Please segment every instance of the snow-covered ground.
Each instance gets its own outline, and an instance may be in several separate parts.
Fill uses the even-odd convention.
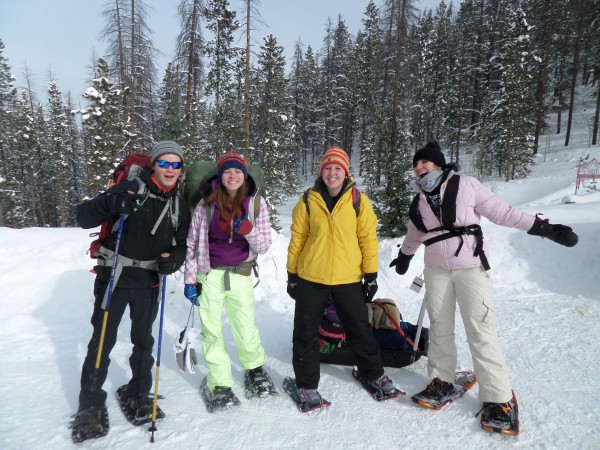
[[[113,394],[108,399],[111,430],[107,437],[78,444],[84,448],[139,449],[274,449],[291,448],[314,449],[450,448],[600,448],[600,438],[596,432],[600,408],[600,248],[597,235],[600,228],[600,193],[586,189],[573,196],[577,161],[588,154],[600,159],[600,148],[581,147],[541,154],[530,178],[506,183],[495,181],[491,186],[500,196],[530,213],[542,213],[553,222],[571,225],[581,237],[574,249],[483,221],[483,229],[490,248],[499,336],[520,406],[521,434],[515,438],[483,432],[474,414],[480,409],[477,387],[447,409],[437,412],[418,408],[408,396],[378,404],[352,379],[350,367],[323,365],[319,391],[333,403],[328,410],[302,415],[280,387],[284,376],[292,375],[291,344],[294,302],[286,295],[286,256],[292,200],[282,210],[282,234],[274,233],[271,251],[260,258],[260,283],[256,289],[257,321],[268,357],[266,366],[281,391],[280,397],[247,401],[243,394],[243,377],[228,328],[227,335],[241,407],[224,412],[208,414],[197,390],[206,370],[202,359],[195,375],[179,371],[171,346],[187,321],[190,305],[183,295],[182,275],[168,277],[159,390],[164,397],[159,404],[168,416],[158,422],[153,445],[147,426],[132,427],[120,413]],[[80,370],[91,332],[92,288],[91,260],[85,253],[90,241],[89,231],[78,229],[0,229],[0,449],[72,449],[68,424],[77,407]],[[387,265],[396,254],[400,238],[380,240],[379,297],[394,298],[407,321],[416,323],[422,297],[408,289],[412,279],[423,271],[422,248],[414,259],[407,275],[400,277]],[[129,320],[125,314],[105,388],[111,393],[129,380]],[[411,395],[427,385],[426,357],[404,369],[386,369],[396,385]],[[458,370],[472,368],[465,335],[459,316],[456,331],[459,354]]]

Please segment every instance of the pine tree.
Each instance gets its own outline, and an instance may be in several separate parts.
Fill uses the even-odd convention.
[[[322,69],[324,73],[325,83],[326,112],[325,121],[325,148],[334,145],[342,146],[351,156],[354,133],[354,110],[355,106],[354,95],[354,68],[352,63],[353,47],[354,43],[343,18],[339,15],[337,24],[334,29],[330,21],[328,27]]]
[[[74,177],[71,168],[70,160],[74,153],[70,140],[68,114],[55,81],[51,82],[48,89],[49,97],[48,126],[49,133],[48,146],[44,161],[47,168],[47,178],[45,182],[50,203],[53,207],[50,226],[57,227],[62,227],[73,225],[69,212],[72,208],[69,192],[70,182]]]
[[[89,106],[76,112],[81,113],[84,130],[84,134],[88,136],[92,146],[92,151],[87,162],[90,179],[89,194],[93,197],[106,189],[108,181],[116,164],[126,156],[126,148],[129,142],[128,125],[121,120],[121,106],[124,102],[122,98],[130,93],[128,88],[122,90],[115,87],[108,77],[109,68],[106,62],[100,57],[97,67],[99,77],[93,80],[93,86],[87,89],[83,96],[88,100]]]
[[[184,97],[181,90],[183,86],[179,71],[175,69],[171,61],[167,66],[162,84],[159,90],[160,104],[160,118],[158,122],[158,134],[160,139],[173,140],[184,146],[186,142],[190,141],[189,122],[186,118],[185,105],[181,101]]]
[[[289,109],[289,100],[286,94],[285,65],[285,59],[283,55],[283,49],[272,35],[268,35],[264,40],[258,60],[256,90],[256,105],[254,109],[254,124],[252,135],[252,161],[260,165],[264,169],[267,195],[271,209],[270,211],[271,223],[275,230],[280,231],[279,219],[276,208],[284,202],[288,195],[295,194],[298,190],[296,178],[286,175],[297,173],[297,161],[293,158],[289,158],[290,140],[292,133],[291,111]]]
[[[370,0],[362,20],[364,28],[357,37],[356,49],[357,89],[358,102],[357,107],[357,125],[359,129],[360,173],[364,178],[363,188],[368,195],[372,195],[380,185],[383,169],[383,159],[381,153],[382,148],[378,143],[379,130],[384,118],[380,102],[381,88],[381,74],[380,69],[382,65],[383,47],[383,32],[379,20],[379,11],[374,2]]]
[[[106,23],[101,33],[101,37],[108,42],[108,52],[106,59],[111,69],[109,75],[115,85],[121,89],[127,88],[130,94],[120,108],[121,122],[128,123],[129,143],[130,150],[150,147],[153,142],[154,126],[155,97],[156,73],[155,59],[157,52],[152,43],[151,32],[147,20],[149,15],[146,3],[142,0],[109,0],[102,14],[106,17]]]
[[[207,94],[213,97],[213,119],[210,133],[210,137],[215,157],[227,150],[231,150],[229,132],[232,125],[233,107],[226,99],[235,99],[234,80],[234,65],[239,52],[233,44],[235,30],[239,29],[240,25],[236,18],[236,12],[230,10],[228,0],[209,0],[204,10],[204,15],[207,22],[207,27],[213,35],[206,45],[206,51],[209,58],[209,69],[206,86]]]
[[[527,23],[524,11],[519,9],[511,13],[507,22],[511,24],[506,33],[506,39],[500,44],[496,62],[501,72],[498,89],[491,93],[490,107],[486,146],[494,151],[494,162],[499,174],[508,180],[525,177],[530,171],[527,166],[532,163],[534,133],[535,87],[533,76],[535,69],[535,62],[529,48],[530,43],[529,38],[530,27]]]
[[[292,141],[296,143],[299,165],[299,173],[306,183],[318,169],[320,165],[320,157],[323,153],[324,137],[324,98],[322,92],[322,79],[320,75],[321,70],[316,56],[311,46],[309,46],[302,57],[296,57],[288,85],[288,96],[292,102],[290,109],[293,113],[293,123],[294,137]]]
[[[13,200],[13,196],[9,185],[11,176],[12,143],[14,142],[16,133],[14,108],[17,102],[16,90],[13,85],[14,79],[11,73],[11,69],[4,55],[5,46],[1,38],[0,41],[0,227],[5,226],[6,213]]]

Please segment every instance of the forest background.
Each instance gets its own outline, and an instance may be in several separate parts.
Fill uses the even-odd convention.
[[[242,11],[236,12],[227,0],[181,0],[176,9],[181,21],[175,51],[163,74],[157,73],[157,55],[148,25],[149,9],[142,0],[109,0],[103,12],[105,22],[100,34],[106,46],[103,56],[94,56],[90,87],[83,94],[87,106],[81,107],[52,80],[48,85],[46,102],[37,97],[28,71],[17,89],[0,35],[0,227],[75,227],[75,204],[104,190],[114,166],[129,152],[144,152],[158,139],[172,139],[184,146],[186,160],[213,159],[226,150],[237,149],[264,169],[273,227],[279,229],[277,207],[317,175],[322,152],[331,145],[343,146],[353,158],[353,175],[362,177],[361,189],[371,196],[379,217],[381,236],[402,235],[406,221],[413,151],[432,138],[438,140],[450,159],[480,178],[501,178],[507,180],[526,177],[536,155],[545,148],[539,137],[549,131],[565,134],[565,147],[573,143],[571,132],[576,97],[595,108],[585,138],[589,146],[597,146],[600,108],[600,0],[464,0],[456,7],[442,0],[437,8],[418,14],[413,0],[368,1],[359,32],[350,33],[342,15],[326,24],[321,49],[297,43],[288,63],[276,36],[268,34],[256,45],[255,26],[260,20],[260,1],[244,0]]]

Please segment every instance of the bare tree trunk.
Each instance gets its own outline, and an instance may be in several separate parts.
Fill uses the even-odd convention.
[[[549,23],[544,31],[545,35],[543,58],[541,64],[541,72],[538,80],[537,93],[537,98],[535,124],[533,154],[537,154],[539,145],[539,138],[544,124],[545,102],[545,96],[548,77],[548,72],[551,48],[552,40],[554,33],[556,21],[555,22],[556,10],[556,0],[551,0],[550,5]]]
[[[598,136],[600,116],[600,79],[597,82],[597,96],[595,112],[593,124],[592,145],[598,144]]]
[[[392,149],[395,148],[396,137],[398,132],[397,127],[397,117],[399,108],[400,86],[400,65],[403,53],[403,45],[404,41],[403,39],[405,28],[406,0],[402,0],[401,9],[398,14],[397,29],[396,56],[395,67],[395,74],[393,90],[393,104],[391,118],[391,123],[390,144]]]
[[[194,52],[196,41],[196,33],[199,13],[198,8],[199,0],[194,0],[192,14],[192,23],[190,33],[190,40],[188,56],[187,79],[186,93],[185,114],[186,119],[189,124],[191,117],[191,105],[193,94],[193,85],[194,63]]]
[[[135,151],[134,147],[135,119],[135,106],[137,93],[136,90],[136,75],[135,73],[136,69],[135,46],[135,0],[131,0],[131,51],[130,86],[131,84],[130,106],[129,129],[131,133],[131,136],[129,140],[129,153],[133,153]]]
[[[250,154],[250,22],[251,0],[246,0],[246,15],[247,13],[246,22],[246,58],[245,63],[246,67],[245,74],[245,155],[247,160],[249,160]]]
[[[389,81],[389,58],[385,57],[384,60],[383,84],[382,88],[381,105],[383,110],[385,111],[385,105],[387,96],[387,92]],[[387,44],[383,54],[387,54],[388,47],[391,45],[392,39],[393,24],[394,12],[396,2],[392,2],[392,9],[390,13],[390,18],[388,30],[386,34],[386,42]]]
[[[583,23],[584,9],[581,1],[578,1],[576,11],[580,12],[577,25],[577,33],[575,43],[572,76],[571,83],[570,98],[568,118],[566,135],[565,140],[565,146],[569,145],[573,117],[575,93],[579,66],[579,53]]]
[[[562,44],[560,59],[559,59],[557,79],[557,86],[558,92],[557,94],[558,110],[556,128],[556,134],[560,134],[561,130],[562,114],[563,103],[564,97],[563,90],[564,78],[564,74],[568,49],[568,34],[563,33],[561,46]]]
[[[124,88],[126,84],[127,76],[125,64],[125,49],[124,42],[123,25],[121,22],[121,13],[119,4],[119,0],[115,0],[117,25],[118,43],[119,74],[121,88]]]

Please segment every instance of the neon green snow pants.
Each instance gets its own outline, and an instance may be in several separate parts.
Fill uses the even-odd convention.
[[[265,360],[265,353],[260,341],[259,333],[255,323],[255,302],[252,281],[252,277],[230,272],[230,290],[225,291],[224,286],[225,269],[211,269],[208,275],[198,274],[197,279],[202,285],[202,291],[199,300],[199,314],[202,325],[202,348],[209,373],[207,381],[208,387],[212,393],[215,386],[222,386],[233,387],[231,364],[223,334],[223,306],[225,305],[239,359],[243,369],[248,370],[261,366]]]

